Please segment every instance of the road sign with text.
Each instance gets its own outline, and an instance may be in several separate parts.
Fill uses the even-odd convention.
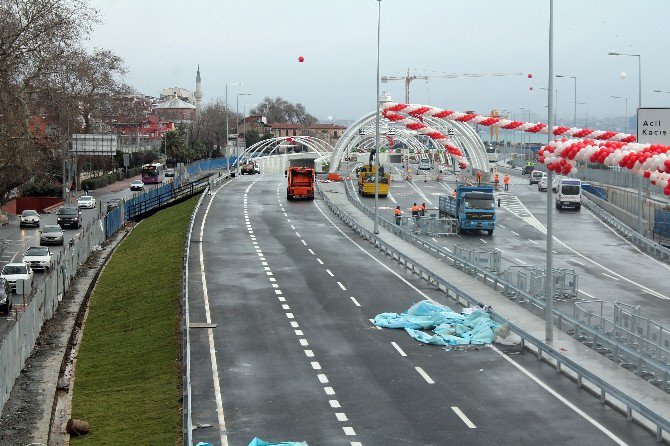
[[[639,108],[637,116],[637,136],[638,142],[646,144],[655,144],[670,145],[670,108]]]

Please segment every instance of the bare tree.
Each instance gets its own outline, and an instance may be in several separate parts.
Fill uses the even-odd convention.
[[[255,114],[266,116],[269,123],[292,123],[306,125],[317,123],[317,118],[307,113],[305,108],[301,103],[294,104],[287,101],[280,97],[274,99],[267,97],[249,112]]]

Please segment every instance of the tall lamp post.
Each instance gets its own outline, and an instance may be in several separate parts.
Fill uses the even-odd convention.
[[[376,83],[376,108],[375,131],[375,189],[374,212],[374,224],[373,233],[378,235],[378,203],[379,171],[379,164],[380,126],[380,77],[379,73],[380,57],[380,37],[381,15],[381,0],[378,0],[378,17],[377,50]]]
[[[624,133],[627,133],[627,126],[628,118],[627,113],[628,101],[628,97],[612,96],[611,97],[611,98],[618,99],[625,99],[625,105],[624,124]]]
[[[239,150],[238,148],[239,146],[238,142],[239,138],[239,96],[250,96],[252,93],[238,93],[236,96],[236,135],[235,146],[236,162],[235,160],[236,166],[236,175],[239,177],[240,173]]]
[[[628,54],[616,52],[609,52],[608,55],[613,56],[619,56],[638,57],[638,109],[641,108],[642,92],[641,60],[641,54]],[[642,178],[638,176],[638,208],[637,229],[638,233],[642,234],[642,211],[643,213],[642,204]]]
[[[547,230],[546,253],[545,289],[546,295],[545,318],[545,337],[546,341],[553,341],[553,224],[553,189],[551,186],[553,183],[553,171],[548,169],[547,186]],[[548,64],[548,87],[547,91],[548,99],[548,115],[547,119],[548,123],[547,142],[551,143],[554,124],[554,109],[555,105],[553,99],[554,85],[553,50],[553,18],[554,0],[549,0],[549,33]]]
[[[574,106],[573,123],[573,127],[576,127],[577,105],[577,78],[574,76],[556,75],[556,77],[561,78],[570,78],[574,80]]]
[[[229,83],[225,84],[225,111],[226,119],[225,142],[225,149],[226,163],[228,164],[229,157],[227,151],[228,147],[229,135],[229,120],[228,97],[228,86],[242,86],[244,83],[237,82],[235,83]]]
[[[557,104],[558,90],[556,89],[555,88],[554,93],[553,110],[553,121],[555,125],[557,121],[556,111],[557,109]],[[550,88],[546,88],[540,87],[540,90],[548,91],[552,90]],[[546,108],[549,108],[548,104]],[[552,83],[553,85],[553,80]]]

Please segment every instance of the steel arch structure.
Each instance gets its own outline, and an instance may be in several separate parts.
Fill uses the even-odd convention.
[[[333,152],[333,147],[327,142],[320,139],[308,136],[288,136],[284,137],[276,137],[260,141],[250,146],[240,155],[240,159],[257,157],[262,156],[269,156],[278,153],[281,142],[291,140],[290,142],[300,143],[319,155],[319,159],[327,157]],[[268,152],[266,152],[267,149],[272,149]]]
[[[472,168],[488,172],[488,159],[483,142],[471,126],[465,123],[454,121],[447,122],[436,118],[424,117],[425,122],[447,136],[451,128],[454,136],[450,136],[456,146],[462,149],[471,164]],[[348,150],[370,137],[370,135],[366,135],[364,129],[374,124],[376,112],[371,112],[356,121],[346,130],[338,141],[333,151],[330,162],[330,172],[335,172],[339,169],[344,156]],[[380,115],[380,127],[384,129],[393,129],[397,132],[393,137],[407,143],[411,148],[423,150],[424,146],[416,137],[416,133],[408,132],[402,127],[394,125]]]

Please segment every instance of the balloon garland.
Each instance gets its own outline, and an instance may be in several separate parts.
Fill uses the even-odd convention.
[[[433,107],[421,105],[397,103],[386,103],[384,106],[384,111],[391,111],[418,118],[424,117],[424,116],[469,123],[496,127],[504,129],[522,131],[531,133],[548,134],[547,124],[543,123],[529,123],[501,118],[479,115],[472,113],[465,113],[440,109]],[[556,126],[553,130],[553,135],[558,136],[568,136],[578,138],[590,138],[600,140],[610,140],[628,142],[634,142],[636,139],[634,135],[609,131],[601,131],[589,129],[573,128],[561,126]]]

